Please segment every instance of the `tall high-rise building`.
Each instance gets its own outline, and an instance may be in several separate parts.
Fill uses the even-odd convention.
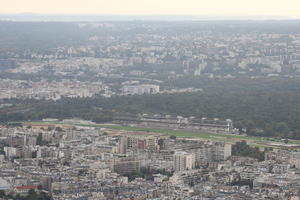
[[[222,161],[228,159],[231,155],[231,144],[224,143],[220,142],[216,142],[215,144],[214,142],[213,149],[213,160],[218,161]]]
[[[174,155],[174,170],[177,171],[182,171],[192,169],[195,167],[195,155],[191,153],[183,152],[176,152]]]
[[[118,142],[118,153],[122,154],[126,154],[127,148],[127,137],[121,137]]]

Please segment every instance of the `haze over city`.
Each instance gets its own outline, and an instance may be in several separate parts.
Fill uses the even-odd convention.
[[[300,2],[297,0],[234,0],[163,0],[92,0],[41,0],[9,0],[11,1],[2,0],[0,9],[0,13],[8,13],[12,14],[17,13],[28,13],[51,14],[73,14],[96,15],[186,15],[209,16],[273,16],[293,18],[300,17],[299,6],[300,8]]]
[[[300,0],[105,0],[0,0],[0,200],[267,200],[300,200]]]

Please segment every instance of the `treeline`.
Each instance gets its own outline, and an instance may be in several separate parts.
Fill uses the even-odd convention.
[[[176,80],[185,87],[196,86],[203,88],[203,92],[195,93],[167,94],[132,96],[118,96],[110,98],[97,97],[78,99],[63,99],[57,102],[45,101],[39,102],[35,101],[31,104],[27,100],[26,105],[29,109],[22,108],[22,102],[16,101],[16,107],[11,108],[14,112],[7,110],[4,112],[0,112],[0,122],[30,120],[36,120],[50,117],[62,119],[67,118],[77,117],[98,122],[110,122],[114,113],[124,112],[133,113],[143,113],[179,115],[184,116],[189,116],[226,119],[229,118],[234,121],[234,125],[242,131],[246,131],[248,135],[254,135],[268,137],[295,138],[300,140],[300,79],[283,79],[279,78],[271,79],[245,79],[213,80],[201,79],[186,79],[187,84],[183,85],[184,79]],[[22,112],[16,112],[19,105]],[[175,80],[173,85],[178,85]]]
[[[266,152],[260,151],[258,147],[252,147],[248,145],[247,145],[246,141],[240,141],[233,145],[232,146],[232,155],[237,156],[249,157],[254,158],[259,160],[257,161],[262,161],[266,158],[264,158],[264,153]]]
[[[6,193],[2,190],[0,190],[0,199],[19,200],[51,200],[51,196],[50,198],[46,193],[42,192],[41,193],[37,193],[33,190],[29,190],[28,194],[24,196],[22,196],[18,194],[14,196],[15,195],[5,194]]]
[[[154,180],[154,176],[155,174],[159,174],[167,176],[168,178],[172,176],[174,172],[172,171],[167,171],[164,169],[152,169],[144,167],[141,167],[140,171],[135,172],[123,175],[127,176],[129,181],[131,181],[135,179],[136,178],[143,178],[147,180]]]

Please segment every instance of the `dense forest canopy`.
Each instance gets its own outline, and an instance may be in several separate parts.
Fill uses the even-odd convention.
[[[1,122],[25,120],[36,120],[48,117],[59,118],[64,118],[79,117],[99,122],[108,122],[112,120],[112,115],[117,112],[140,113],[152,113],[202,117],[227,119],[228,118],[234,120],[235,127],[240,129],[246,128],[249,135],[286,137],[293,138],[300,138],[300,125],[299,121],[300,111],[300,79],[296,78],[291,79],[279,78],[243,79],[206,79],[185,77],[181,79],[170,81],[165,84],[165,88],[170,84],[186,87],[196,86],[203,89],[203,92],[191,93],[149,95],[135,96],[118,96],[110,98],[97,97],[87,98],[76,98],[74,99],[66,98],[56,102],[31,100],[24,101],[16,100],[11,101],[15,106],[7,110],[0,110],[0,118]]]

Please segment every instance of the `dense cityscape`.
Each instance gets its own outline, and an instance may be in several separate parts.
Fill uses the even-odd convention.
[[[300,200],[300,194],[300,48],[300,20],[259,21],[235,20],[229,21],[119,21],[85,22],[21,22],[2,20],[0,27],[0,199],[25,200],[161,200],[238,200],[265,199]]]
[[[230,143],[211,141],[200,139],[168,137],[163,134],[152,132],[126,131],[97,127],[94,123],[81,120],[64,120],[63,124],[59,124],[56,119],[45,119],[44,122],[52,122],[52,124],[42,123],[27,123],[19,127],[1,127],[1,143],[5,145],[2,150],[5,154],[1,156],[1,189],[10,192],[20,195],[25,195],[31,190],[41,191],[51,195],[53,199],[266,199],[297,199],[299,184],[300,152],[295,152],[277,149],[265,151],[263,158],[256,158],[237,156],[240,149],[234,149]],[[246,145],[240,142],[241,146]]]
[[[4,44],[0,53],[1,73],[1,99],[8,98],[15,98],[58,99],[62,97],[88,97],[100,93],[106,97],[122,94],[122,87],[137,87],[141,84],[163,85],[166,80],[174,79],[188,75],[212,78],[225,78],[232,79],[238,77],[276,77],[280,76],[290,78],[300,76],[300,35],[297,31],[285,32],[276,30],[276,24],[266,23],[270,30],[253,30],[249,32],[238,22],[223,25],[217,23],[205,26],[205,23],[192,23],[188,24],[180,23],[167,24],[162,22],[157,24],[147,23],[115,23],[79,23],[71,24],[72,29],[88,32],[80,38],[82,43],[76,43],[48,48],[39,47],[38,49],[34,46],[26,49],[10,50],[12,44]],[[14,26],[14,22],[1,22],[2,26],[9,29],[2,33],[4,40],[10,32],[11,26]],[[281,25],[289,27],[295,24],[282,21]],[[125,34],[120,34],[119,29],[124,30]],[[255,25],[247,21],[250,27]],[[187,28],[190,32],[178,28]],[[22,81],[15,81],[19,76]],[[218,26],[216,31],[213,25]],[[34,25],[28,24],[28,28]],[[89,32],[95,32],[94,36]],[[55,25],[49,23],[50,27]],[[141,93],[150,93],[150,91]],[[18,42],[15,46],[19,46]]]

